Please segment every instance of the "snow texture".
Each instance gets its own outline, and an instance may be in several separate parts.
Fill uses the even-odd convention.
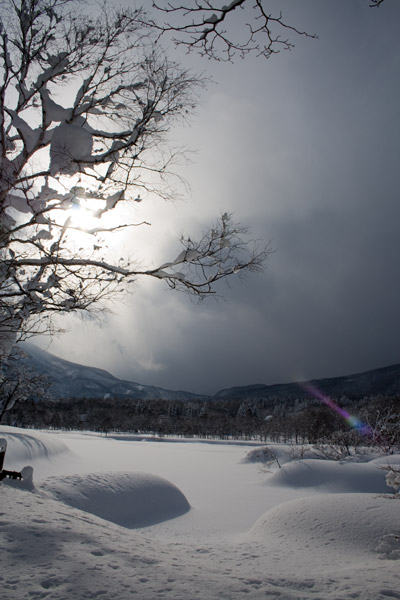
[[[48,599],[57,600],[108,598],[151,600],[157,599],[250,600],[372,600],[399,599],[400,519],[400,501],[382,495],[382,466],[399,463],[399,456],[364,458],[363,462],[332,463],[328,460],[289,460],[292,449],[284,445],[270,447],[281,456],[283,466],[269,473],[261,470],[259,464],[243,461],[255,444],[151,438],[126,434],[105,437],[92,433],[47,433],[0,426],[0,437],[8,441],[5,469],[20,469],[24,461],[33,465],[34,481],[29,488],[8,479],[1,482],[0,543],[2,597],[8,600]],[[158,514],[158,524],[140,528],[129,521],[134,512],[142,518]],[[177,510],[176,517],[172,519],[171,507]]]

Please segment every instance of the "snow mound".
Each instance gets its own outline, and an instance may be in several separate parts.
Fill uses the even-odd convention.
[[[179,516],[190,510],[190,506],[185,496],[176,486],[165,479],[151,474],[143,473],[107,472],[84,475],[72,475],[64,477],[52,477],[45,480],[41,485],[41,489],[47,492],[54,498],[70,506],[92,514],[127,528],[136,528],[150,526]]]
[[[371,552],[380,554],[382,558],[400,558],[400,504],[398,500],[367,494],[322,494],[285,503],[266,512],[253,526],[247,536],[255,541],[268,544],[272,551],[275,544],[282,551],[294,552],[305,559],[304,553],[314,556],[314,560],[333,551],[337,555],[357,557]]]
[[[373,460],[373,463],[377,465],[384,466],[391,465],[400,467],[400,453],[389,455],[386,454],[377,458]]]
[[[7,442],[7,449],[4,467],[11,470],[17,470],[21,468],[21,463],[31,462],[34,459],[43,458],[50,459],[56,456],[70,452],[67,446],[53,435],[40,432],[39,434],[21,432],[21,429],[5,426],[1,426],[1,435]]]
[[[387,493],[391,491],[385,480],[386,472],[374,463],[343,463],[313,459],[307,459],[286,464],[272,475],[268,480],[269,485],[283,486],[295,488],[306,488],[313,487],[325,491],[336,493],[350,493],[354,492],[369,493]]]

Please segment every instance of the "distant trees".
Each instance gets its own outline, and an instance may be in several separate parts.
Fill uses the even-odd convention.
[[[360,411],[361,418],[369,428],[371,432],[371,440],[373,444],[379,447],[385,452],[389,453],[395,448],[399,447],[400,443],[400,403],[389,398],[383,405],[378,399],[374,399]]]
[[[152,24],[161,34],[167,32],[171,33],[176,44],[184,47],[189,51],[195,50],[204,56],[220,61],[230,61],[236,56],[243,58],[249,54],[269,58],[283,50],[291,50],[294,46],[293,37],[302,36],[316,39],[318,35],[308,33],[289,23],[284,16],[270,0],[234,0],[227,2],[212,0],[155,0],[152,5],[164,15],[165,20],[153,19]],[[384,0],[364,0],[372,7],[377,7],[383,4]]]
[[[51,330],[51,316],[65,312],[101,309],[101,301],[129,287],[140,275],[163,280],[169,287],[202,296],[213,293],[217,281],[230,275],[260,270],[268,254],[268,249],[246,241],[246,229],[234,223],[226,212],[198,239],[182,235],[176,257],[154,266],[140,266],[127,256],[120,256],[112,240],[123,229],[149,225],[136,217],[135,207],[145,193],[169,198],[172,193],[165,179],[174,154],[166,142],[166,133],[192,110],[200,80],[168,59],[156,45],[142,9],[114,9],[109,2],[98,6],[97,11],[78,0],[4,0],[1,4],[0,25],[0,361],[7,358],[17,338]]]
[[[170,435],[205,438],[256,440],[262,442],[283,442],[302,446],[306,444],[313,444],[321,455],[339,460],[354,452],[360,446],[374,446],[387,453],[400,448],[400,398],[377,398],[351,402],[351,412],[365,415],[368,409],[373,416],[377,409],[383,414],[387,410],[391,417],[385,420],[384,428],[371,430],[372,435],[365,437],[325,406],[319,406],[311,398],[301,410],[293,410],[293,402],[286,404],[286,410],[271,414],[270,407],[265,407],[262,400],[251,402],[247,400],[243,402],[234,399],[185,401],[181,400],[147,400],[123,398],[110,400],[100,398],[59,400],[56,404],[46,399],[14,406],[5,416],[6,423],[24,426],[95,430],[105,432],[126,431],[164,436]],[[390,446],[381,444],[383,437],[390,441]]]

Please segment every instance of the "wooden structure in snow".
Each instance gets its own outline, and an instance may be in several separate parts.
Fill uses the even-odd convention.
[[[0,481],[7,477],[11,479],[22,480],[22,473],[15,471],[10,471],[3,469],[4,460],[7,447],[7,442],[4,438],[0,438]]]

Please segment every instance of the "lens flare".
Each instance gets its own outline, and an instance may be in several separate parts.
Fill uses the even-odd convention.
[[[374,430],[369,426],[356,417],[347,412],[346,410],[340,407],[330,398],[324,394],[309,382],[305,382],[300,384],[303,389],[341,416],[354,429],[364,436],[371,438],[374,437]]]

